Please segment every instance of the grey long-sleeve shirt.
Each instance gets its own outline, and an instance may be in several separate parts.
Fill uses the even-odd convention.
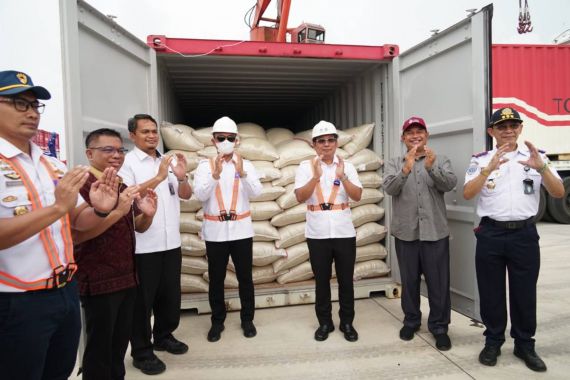
[[[439,240],[449,235],[444,197],[444,193],[450,191],[456,186],[457,180],[450,161],[446,156],[438,155],[430,171],[425,170],[424,157],[420,157],[415,161],[413,169],[408,175],[404,175],[402,171],[405,161],[405,157],[392,158],[385,164],[384,171],[383,187],[386,193],[392,196],[392,211],[391,234],[400,240],[409,241],[419,240],[426,241],[434,241]]]

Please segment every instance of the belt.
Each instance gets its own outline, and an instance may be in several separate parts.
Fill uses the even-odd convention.
[[[483,217],[481,221],[484,223],[507,229],[512,230],[520,229],[527,226],[532,225],[535,223],[534,217],[531,217],[525,220],[513,221],[499,221],[492,219],[488,217]]]

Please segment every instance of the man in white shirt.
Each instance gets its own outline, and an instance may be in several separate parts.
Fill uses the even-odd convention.
[[[244,336],[250,338],[255,336],[257,332],[253,323],[255,303],[252,275],[252,247],[254,234],[250,212],[249,199],[259,195],[262,187],[254,167],[248,160],[243,160],[241,156],[233,151],[239,142],[237,126],[233,120],[223,116],[214,123],[212,140],[219,152],[215,158],[201,161],[194,176],[194,189],[196,197],[203,203],[204,219],[202,226],[202,237],[206,242],[209,279],[209,301],[212,312],[211,321],[212,325],[207,336],[208,341],[215,342],[220,339],[226,316],[224,297],[224,281],[230,254],[235,267],[238,281],[241,306],[240,317]]]
[[[165,157],[158,152],[159,135],[156,121],[149,115],[139,114],[128,120],[128,130],[136,147],[126,155],[120,174],[127,186],[138,185],[141,196],[148,189],[153,189],[158,196],[157,209],[151,225],[144,233],[136,233],[136,243],[135,258],[139,283],[134,315],[131,342],[131,354],[134,366],[146,374],[152,375],[164,372],[166,368],[165,364],[154,354],[153,350],[166,351],[172,354],[184,354],[188,349],[187,345],[173,337],[173,333],[179,325],[181,298],[180,284],[181,262],[181,242],[179,229],[180,213],[180,199],[190,199],[192,192],[186,172],[186,161],[183,155],[176,154],[176,164],[173,157]],[[154,325],[151,331],[151,315],[154,315]]]
[[[333,260],[334,260],[339,289],[339,305],[340,329],[346,340],[353,342],[358,339],[358,332],[353,328],[354,312],[354,299],[353,276],[356,253],[356,232],[352,222],[349,200],[359,201],[362,193],[362,187],[354,166],[335,155],[338,135],[334,124],[325,121],[321,121],[313,127],[312,138],[317,157],[311,160],[303,161],[297,170],[295,181],[295,192],[298,202],[307,202],[306,235],[312,269],[315,276],[316,288],[316,296],[315,309],[320,327],[315,331],[314,339],[323,342],[334,329],[332,318],[332,312],[330,282]]]

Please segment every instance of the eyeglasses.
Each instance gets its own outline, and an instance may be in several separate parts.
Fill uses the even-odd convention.
[[[236,140],[236,136],[232,135],[228,136],[223,135],[219,135],[215,137],[218,142],[223,142],[227,139],[230,142],[234,142]]]
[[[338,140],[335,138],[330,138],[326,139],[322,138],[321,139],[317,139],[316,142],[319,144],[324,145],[326,143],[333,144]]]
[[[121,155],[124,155],[127,151],[128,153],[128,149],[124,148],[125,147],[117,148],[110,146],[105,146],[103,147],[91,147],[87,149],[93,149],[98,150],[105,154],[113,154],[116,152]]]
[[[30,107],[39,114],[43,113],[45,106],[46,105],[37,101],[33,101],[31,102],[21,98],[12,98],[10,99],[0,99],[0,102],[9,103],[13,103],[15,109],[21,112],[27,112]]]
[[[518,123],[509,124],[505,123],[500,123],[502,124],[496,125],[493,127],[502,132],[506,131],[507,129],[516,130],[522,125]]]

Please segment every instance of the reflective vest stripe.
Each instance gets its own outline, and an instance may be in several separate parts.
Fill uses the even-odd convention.
[[[235,214],[237,204],[239,189],[239,185],[240,177],[236,171],[234,178],[231,203],[231,208],[229,213],[236,216],[230,220],[238,220],[243,219],[251,215],[250,211],[247,211],[241,214]],[[223,216],[228,214],[225,208],[222,194],[219,182],[216,186],[215,192],[218,205],[220,211],[220,215],[212,215],[204,214],[204,218],[208,220],[215,221],[224,221]],[[212,173],[215,168],[213,157],[209,161],[210,166]]]
[[[241,214],[237,215],[236,215],[235,219],[231,219],[234,220],[239,220],[244,219],[252,215],[250,211],[248,211]],[[221,221],[219,214],[218,216],[214,215],[210,215],[204,214],[204,219],[206,219],[212,221]]]
[[[338,192],[340,188],[340,180],[335,177],[330,195],[329,194],[328,204],[336,207],[331,207],[331,210],[345,209],[347,207],[342,207],[343,204],[335,205],[334,203],[336,199]],[[316,195],[319,205],[325,203],[324,198],[320,184],[320,180],[316,185],[315,190]],[[314,161],[312,166],[311,164],[311,169],[314,177],[316,174],[314,168]],[[314,159],[318,161],[318,157]],[[316,209],[310,211],[317,211]]]
[[[53,278],[42,279],[34,281],[29,282],[18,279],[4,272],[0,272],[0,283],[4,284],[11,287],[27,291],[47,289],[53,287],[54,282]]]

